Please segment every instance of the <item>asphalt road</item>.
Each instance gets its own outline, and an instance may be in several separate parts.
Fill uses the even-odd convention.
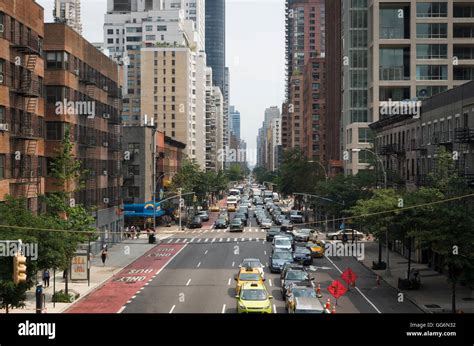
[[[241,233],[231,233],[227,230],[218,230],[210,229],[217,213],[212,213],[209,222],[205,223],[203,228],[177,233],[164,241],[163,246],[180,243],[184,247],[137,296],[130,300],[125,306],[121,313],[234,313],[236,308],[234,275],[237,273],[239,265],[244,258],[259,258],[263,264],[267,264],[271,253],[271,244],[265,241],[265,232],[255,226],[255,219],[250,215],[251,224]],[[352,269],[358,277],[355,288],[351,287],[347,293],[337,301],[336,313],[417,313],[422,312],[414,304],[398,295],[398,291],[382,282],[378,286],[375,275],[353,257],[325,257],[320,259],[314,259],[311,274],[315,278],[314,282],[320,285],[323,296],[321,300],[324,304],[329,297],[334,304],[334,299],[327,290],[332,281],[340,278],[341,272],[348,268]],[[265,267],[266,285],[268,290],[273,297],[274,313],[285,313],[285,305],[280,292],[279,274],[272,274]]]

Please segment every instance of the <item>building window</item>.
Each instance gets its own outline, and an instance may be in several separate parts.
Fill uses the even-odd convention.
[[[140,188],[136,186],[130,186],[132,187],[128,187],[128,197],[131,198],[139,198],[140,196]]]
[[[140,166],[138,165],[128,165],[128,172],[129,176],[135,176],[133,175],[139,176],[140,174]]]
[[[167,26],[165,25],[158,25],[157,27],[157,31],[167,31]]]
[[[0,124],[5,124],[7,122],[6,119],[6,111],[4,106],[0,106]]]
[[[416,48],[417,50],[417,59],[446,59],[447,57],[447,45],[445,44],[417,44]]]
[[[447,24],[445,23],[424,23],[420,24],[416,25],[417,34],[417,38],[447,38]]]
[[[62,51],[57,51],[59,52],[47,52],[46,55],[47,64],[47,68],[52,69],[60,69],[64,67],[63,62],[67,64],[67,53]]]
[[[62,140],[64,135],[64,123],[62,122],[46,122],[46,139],[49,140]]]
[[[433,17],[447,17],[447,3],[445,2],[430,2],[432,3],[427,2],[429,3],[417,3],[416,7],[416,11],[417,11],[416,15],[418,18]]]
[[[447,80],[447,65],[417,65],[416,69],[416,79],[419,80]]]
[[[146,35],[146,40],[148,41],[152,41],[156,40],[156,36],[154,35]]]
[[[359,128],[358,131],[358,142],[361,143],[369,143],[371,142],[370,133],[370,129],[366,128]]]
[[[2,59],[0,59],[0,84],[4,84],[5,82],[5,61]]]

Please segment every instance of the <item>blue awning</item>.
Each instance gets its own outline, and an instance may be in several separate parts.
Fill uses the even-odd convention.
[[[125,217],[145,217],[147,218],[155,216],[156,217],[160,217],[166,214],[166,211],[161,209],[161,204],[157,203],[150,202],[142,204],[124,204],[124,213]]]

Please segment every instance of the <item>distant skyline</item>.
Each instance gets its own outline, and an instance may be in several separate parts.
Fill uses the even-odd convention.
[[[285,20],[284,16],[285,10],[284,0],[226,0],[226,63],[230,70],[230,104],[234,105],[241,113],[241,137],[246,141],[248,149],[256,149],[256,143],[257,131],[263,121],[265,109],[271,106],[281,107],[284,97],[285,59],[284,55],[285,45]],[[81,5],[83,32],[84,37],[91,42],[102,42],[104,18],[107,6],[107,0],[82,0]],[[45,8],[45,22],[53,21],[54,0],[36,0],[39,4]]]

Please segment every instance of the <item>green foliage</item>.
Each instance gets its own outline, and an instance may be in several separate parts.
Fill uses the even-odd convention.
[[[55,292],[52,297],[52,301],[58,303],[70,303],[76,300],[80,297],[80,294],[73,295],[71,294],[66,293],[62,290]]]
[[[229,168],[226,172],[226,175],[229,181],[239,181],[243,179],[244,177],[244,172],[243,172],[240,164],[234,163],[232,164],[231,164]]]

